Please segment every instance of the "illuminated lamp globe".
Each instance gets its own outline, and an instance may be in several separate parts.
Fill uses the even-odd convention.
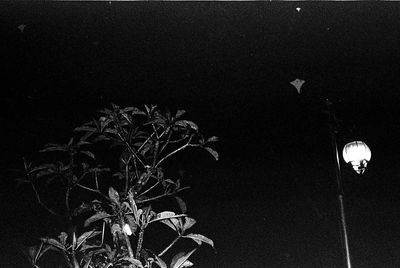
[[[370,161],[371,157],[371,151],[370,149],[364,142],[360,141],[354,141],[349,143],[348,143],[344,146],[343,151],[343,158],[346,163],[351,163],[351,164],[353,168],[358,174],[362,174],[364,173],[368,163]]]

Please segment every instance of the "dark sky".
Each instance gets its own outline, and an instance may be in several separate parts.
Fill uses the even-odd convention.
[[[3,111],[0,115],[3,136],[1,165],[3,170],[17,166],[22,156],[31,154],[47,142],[66,142],[73,128],[91,119],[97,109],[103,108],[112,102],[122,105],[140,106],[152,103],[173,109],[182,108],[188,111],[187,117],[198,123],[202,132],[222,138],[217,147],[221,157],[217,163],[202,152],[194,151],[185,153],[179,166],[187,170],[187,183],[194,188],[186,195],[190,214],[198,220],[197,230],[214,239],[218,254],[205,247],[192,258],[197,267],[341,267],[342,261],[334,183],[334,167],[326,117],[320,112],[325,99],[330,99],[343,123],[339,146],[354,138],[365,141],[372,149],[372,160],[364,177],[356,176],[348,166],[343,166],[350,247],[354,267],[373,268],[400,268],[400,182],[399,178],[400,92],[399,79],[400,63],[400,7],[397,3],[353,2],[114,2],[51,2],[38,3],[20,2],[0,2],[0,39],[2,74],[1,107]],[[8,176],[3,176],[1,193],[2,227],[1,263],[18,261],[9,245],[14,238],[30,243],[35,235],[43,231],[40,208],[36,208],[30,196],[20,189],[16,190]],[[306,81],[300,95],[289,82],[298,77]],[[22,24],[26,25],[22,33],[17,27]]]

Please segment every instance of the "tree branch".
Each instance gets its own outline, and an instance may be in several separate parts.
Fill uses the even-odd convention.
[[[76,184],[76,186],[77,186],[88,191],[90,191],[98,194],[105,198],[105,199],[110,200],[108,196],[104,195],[101,191],[94,189],[91,188],[80,184]]]
[[[188,140],[186,144],[178,148],[167,155],[160,160],[155,166],[156,167],[157,167],[164,161],[173,155],[189,146],[194,146],[190,144],[191,141],[193,137],[193,135],[191,135]]]
[[[168,145],[170,143],[170,139],[172,135],[173,132],[171,132],[173,131],[169,132],[167,139],[164,144],[161,148],[160,151],[160,155]]]
[[[121,233],[123,233],[125,240],[126,245],[128,249],[129,257],[133,259],[134,257],[133,251],[132,248],[128,234],[124,231]],[[119,221],[122,229],[124,226],[124,222],[122,218],[119,218]],[[133,268],[133,264],[132,264],[128,266],[131,268]]]
[[[96,188],[99,192],[99,186],[98,181],[97,172],[96,170],[94,176],[96,187]]]
[[[152,127],[154,132],[158,140],[160,137],[157,132],[157,130],[154,124],[153,122]]]
[[[153,158],[153,166],[155,166],[157,159],[158,155],[159,145],[160,143],[158,139],[155,144]]]
[[[152,201],[165,197],[173,195],[187,189],[190,189],[190,187],[186,186],[188,187],[185,187],[181,188],[174,192],[170,193],[166,193],[150,198],[143,200],[137,200],[137,203],[143,203]]]
[[[125,170],[125,194],[127,194],[129,186],[129,163],[131,158],[130,156],[127,162],[126,161]]]
[[[131,146],[126,140],[123,140],[128,149],[135,157],[140,163],[144,168],[146,166],[143,162],[139,157],[135,151]]]
[[[49,212],[54,215],[57,216],[61,216],[55,212],[42,202],[38,192],[36,189],[36,188],[33,183],[34,182],[30,182],[33,190],[34,190],[34,192],[36,196],[37,202]]]
[[[138,149],[137,151],[140,152],[140,151],[147,143],[154,135],[156,133],[153,132],[142,144]]]
[[[143,224],[140,229],[138,241],[136,251],[135,257],[138,261],[139,260],[142,247],[144,234],[144,229]]]
[[[159,258],[160,257],[168,251],[180,238],[181,237],[180,235],[176,237],[163,251],[158,254]]]
[[[138,195],[137,198],[139,198],[139,197],[144,195],[145,194],[150,191],[159,184],[159,181],[156,182],[156,183],[146,190]]]
[[[70,214],[70,210],[69,201],[70,191],[71,189],[68,185],[65,195],[65,203],[67,211],[67,215],[69,219],[71,219]]]

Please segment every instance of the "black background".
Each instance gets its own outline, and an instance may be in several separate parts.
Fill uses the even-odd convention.
[[[91,119],[97,110],[113,103],[136,106],[153,103],[163,107],[188,110],[187,118],[196,122],[205,134],[219,136],[221,140],[216,147],[221,159],[216,163],[205,151],[184,152],[175,167],[186,170],[186,183],[193,187],[184,197],[188,200],[189,213],[198,220],[197,231],[213,239],[217,249],[217,255],[206,246],[190,259],[199,267],[342,267],[334,183],[334,167],[326,118],[321,112],[325,98],[330,98],[343,125],[339,146],[352,139],[362,139],[372,149],[372,159],[365,176],[358,176],[347,166],[343,166],[351,254],[354,267],[400,267],[399,189],[399,111],[400,89],[398,85],[400,37],[400,6],[396,3],[366,2],[171,2],[1,2],[0,9],[1,82],[1,164],[4,175],[1,179],[1,267],[23,267],[22,258],[17,257],[11,241],[31,244],[38,235],[54,234],[56,225],[34,202],[34,198],[27,189],[16,188],[8,169],[20,166],[22,155],[30,155],[48,142],[66,142],[73,128]],[[300,95],[289,82],[298,77],[306,81]],[[22,33],[17,27],[22,24],[27,25]]]

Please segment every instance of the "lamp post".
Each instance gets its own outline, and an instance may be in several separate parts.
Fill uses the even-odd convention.
[[[330,121],[331,139],[335,162],[336,178],[337,190],[340,214],[340,218],[341,236],[342,244],[344,251],[344,255],[347,268],[351,268],[351,262],[349,246],[348,239],[348,233],[347,228],[345,211],[344,204],[344,193],[342,185],[341,169],[338,149],[337,142],[337,136],[339,132],[337,124],[338,120],[332,112],[330,108],[331,103],[327,100],[328,109],[330,117]],[[355,141],[346,144],[343,149],[343,158],[346,163],[351,163],[354,170],[359,174],[363,174],[371,157],[371,152],[368,146],[364,142],[360,141]]]

